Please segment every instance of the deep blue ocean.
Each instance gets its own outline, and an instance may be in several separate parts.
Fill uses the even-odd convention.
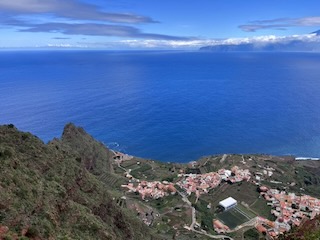
[[[118,52],[96,51],[0,51],[0,124],[12,123],[22,130],[32,132],[46,142],[55,137],[60,137],[65,123],[73,122],[110,147],[136,156],[164,161],[184,162],[197,159],[205,155],[225,153],[266,153],[279,155],[292,154],[297,156],[320,157],[320,53],[217,53],[195,52]]]

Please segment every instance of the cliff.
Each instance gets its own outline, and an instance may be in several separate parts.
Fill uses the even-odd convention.
[[[81,128],[77,128],[72,124],[68,124],[64,130],[61,140],[55,139],[46,145],[38,138],[29,133],[20,132],[12,125],[0,126],[0,239],[18,239],[22,237],[32,239],[155,239],[152,232],[128,210],[117,205],[115,198],[105,185],[97,176],[104,174],[112,174],[112,169],[110,163],[111,152],[104,146],[96,141]]]

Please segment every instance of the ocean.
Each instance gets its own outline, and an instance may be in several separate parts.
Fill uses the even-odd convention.
[[[167,51],[131,52],[89,51],[2,51],[0,55],[0,124],[12,123],[21,130],[31,132],[46,142],[61,135],[64,125],[69,122],[81,126],[94,137],[111,148],[136,156],[164,161],[183,162],[195,160],[204,155],[227,153],[262,153],[280,155],[292,155],[304,157],[320,157],[320,53],[224,53]]]

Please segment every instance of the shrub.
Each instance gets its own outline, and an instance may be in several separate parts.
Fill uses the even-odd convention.
[[[37,237],[39,233],[37,229],[33,226],[31,226],[28,230],[26,234],[26,237],[31,238]]]
[[[3,240],[12,240],[12,237],[8,235],[7,235],[3,237]]]
[[[27,133],[23,133],[22,136],[22,140],[24,140],[28,139],[29,135]]]
[[[5,149],[3,150],[4,149],[0,150],[0,158],[7,159],[7,158],[11,158],[13,154],[11,150],[9,149]]]
[[[24,236],[20,237],[19,236],[19,240],[29,240],[29,238]]]

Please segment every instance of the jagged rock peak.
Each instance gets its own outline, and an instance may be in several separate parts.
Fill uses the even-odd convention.
[[[64,128],[62,135],[62,137],[75,135],[79,134],[84,135],[90,135],[88,134],[87,134],[85,130],[81,127],[78,127],[74,124],[70,122],[71,123],[67,123]]]

